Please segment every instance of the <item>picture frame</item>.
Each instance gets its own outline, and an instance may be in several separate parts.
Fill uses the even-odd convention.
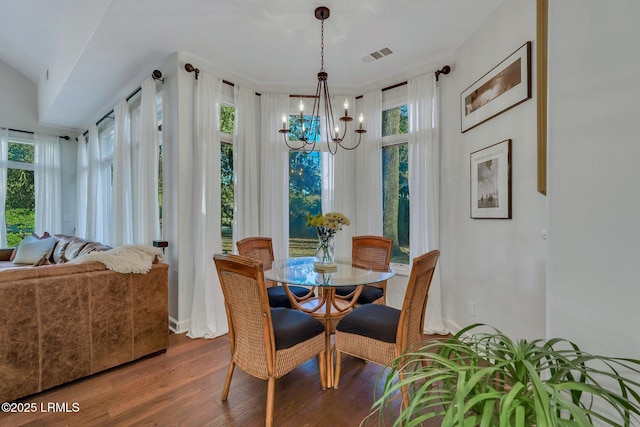
[[[531,42],[528,41],[491,70],[463,91],[460,96],[461,132],[463,133],[484,122],[531,98]]]
[[[474,219],[512,219],[511,176],[511,138],[476,151],[470,154],[470,216]]]

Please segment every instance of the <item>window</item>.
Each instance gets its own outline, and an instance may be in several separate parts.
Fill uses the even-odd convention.
[[[321,194],[321,181],[322,177],[321,160],[321,152],[306,153],[301,151],[291,151],[289,155],[289,256],[293,257],[300,256],[315,256],[317,245],[317,236],[314,230],[306,226],[306,214],[316,215],[322,211]],[[309,142],[320,142],[319,116],[304,115],[304,121],[300,120],[300,115],[289,115],[289,129],[288,140],[293,141],[300,141],[304,131],[316,126],[315,140]]]
[[[17,139],[9,139],[8,144],[7,183],[5,207],[7,242],[8,246],[15,246],[27,235],[33,233],[35,226],[35,194],[34,171],[34,145],[30,142]]]
[[[398,107],[385,110],[382,114],[382,125],[383,147],[382,153],[383,207],[383,235],[394,240],[391,262],[401,264],[409,264],[409,203],[408,170],[408,112],[406,104]]]
[[[222,249],[224,253],[231,253],[233,249],[233,213],[234,209],[233,166],[233,134],[235,122],[235,107],[221,103],[220,116],[221,148],[221,229]]]
[[[321,165],[321,153],[317,152],[309,153],[291,151],[289,155],[290,168],[289,172],[289,253],[289,257],[304,256],[314,256],[317,246],[317,236],[314,230],[306,226],[306,214],[314,215],[320,213],[322,208],[321,199],[321,180],[322,176]]]

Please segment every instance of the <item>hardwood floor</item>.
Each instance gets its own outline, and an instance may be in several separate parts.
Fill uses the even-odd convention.
[[[259,426],[264,424],[267,382],[249,376],[236,367],[227,401],[221,401],[221,394],[230,356],[227,335],[211,340],[193,340],[183,335],[171,334],[167,353],[141,360],[23,399],[19,403],[28,403],[35,413],[0,413],[0,426],[104,426],[123,425],[198,426]],[[343,360],[340,389],[321,390],[315,358],[276,381],[274,424],[278,426],[302,427],[309,426],[357,426],[368,413],[372,403],[376,378],[383,367],[346,356]],[[375,419],[368,425],[378,425]]]

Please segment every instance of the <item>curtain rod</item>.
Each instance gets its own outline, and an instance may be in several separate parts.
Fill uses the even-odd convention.
[[[195,79],[197,80],[200,72],[201,71],[190,63],[186,63],[184,68],[188,73],[195,72]],[[439,81],[439,75],[442,74],[448,75],[451,71],[451,67],[449,65],[445,65],[443,68],[434,72],[437,81]],[[381,89],[382,92],[402,86],[408,84],[408,81],[404,81]],[[291,98],[315,98],[315,95],[302,95],[292,94],[288,96]],[[235,84],[223,79],[222,82],[229,85],[233,87],[235,86]],[[361,99],[364,95],[360,95],[355,97],[357,99]],[[257,97],[262,94],[256,92]]]
[[[195,73],[195,80],[199,80],[198,79],[200,72],[200,70],[192,65],[191,63],[186,63],[184,67],[186,71],[190,73],[193,72]],[[235,87],[235,83],[222,79],[222,83],[226,84],[232,87]],[[261,93],[255,92],[256,97],[257,96],[261,96]]]
[[[22,133],[26,133],[30,134],[35,135],[35,132],[22,130],[17,129],[7,128],[8,131],[18,132]],[[57,137],[68,141],[71,138],[68,136],[59,136]]]
[[[153,70],[152,75],[153,79],[161,81],[164,85],[164,80],[165,80],[162,76],[162,71],[155,69],[157,70]],[[110,117],[114,113],[114,109],[112,109],[95,123],[97,127],[106,119]],[[138,86],[134,91],[127,96],[125,100],[128,101],[141,91],[141,86]],[[87,129],[83,134],[83,136],[87,136],[89,131]],[[76,142],[78,139],[76,137]]]

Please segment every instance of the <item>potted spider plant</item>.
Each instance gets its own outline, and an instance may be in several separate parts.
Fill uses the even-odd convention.
[[[394,426],[417,426],[429,421],[444,426],[508,426],[525,427],[610,425],[615,426],[640,426],[640,361],[631,359],[597,356],[583,352],[575,343],[562,339],[514,341],[500,331],[485,325],[475,324],[463,329],[453,337],[425,343],[391,362],[389,369],[382,371],[377,380],[382,391],[375,399],[371,412],[361,425],[383,424],[391,417]],[[409,403],[407,407],[397,403],[405,386],[409,394]]]

